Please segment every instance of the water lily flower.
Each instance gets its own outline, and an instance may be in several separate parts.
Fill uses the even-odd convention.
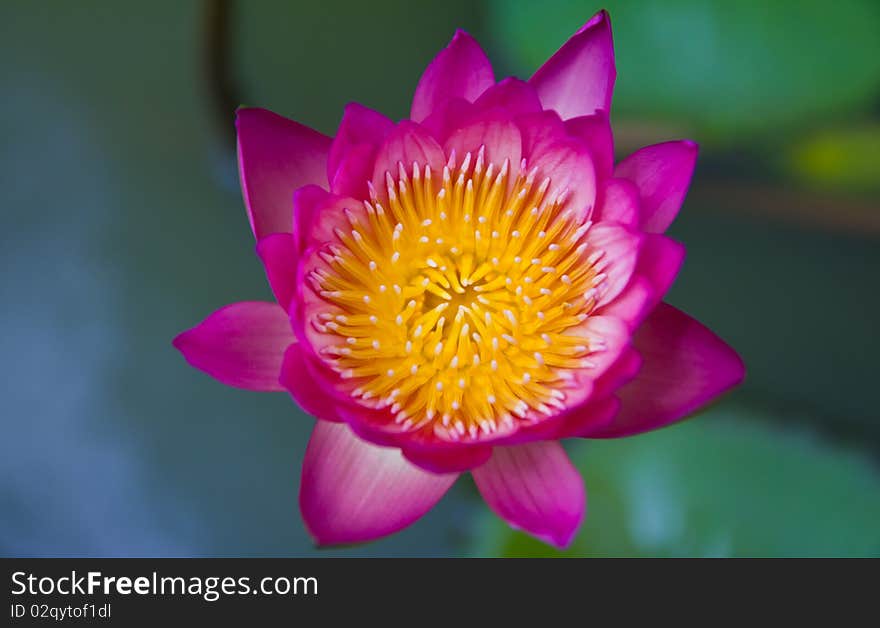
[[[610,21],[602,11],[575,33],[528,81],[508,77],[496,83],[489,60],[473,38],[461,30],[427,67],[416,88],[409,118],[398,122],[356,103],[347,106],[334,139],[263,109],[243,108],[237,114],[240,179],[257,250],[277,302],[243,302],[225,306],[174,341],[190,364],[228,385],[259,391],[284,391],[317,420],[303,462],[299,504],[308,530],[319,545],[372,540],[399,530],[425,515],[463,472],[470,472],[487,505],[512,526],[559,547],[568,546],[583,519],[586,499],[583,481],[559,442],[564,438],[616,438],[659,428],[685,417],[740,382],[745,372],[739,356],[710,330],[662,300],[682,264],[685,247],[663,234],[681,207],[698,154],[696,143],[681,140],[645,147],[615,165],[609,117],[615,70]]]

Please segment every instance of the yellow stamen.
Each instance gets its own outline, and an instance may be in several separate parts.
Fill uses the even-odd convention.
[[[320,254],[325,266],[312,270],[308,278],[326,305],[310,323],[329,339],[321,354],[328,364],[353,385],[353,393],[364,406],[390,408],[396,424],[406,430],[431,429],[438,437],[449,440],[475,439],[501,430],[513,431],[519,422],[532,423],[565,407],[566,391],[576,384],[571,371],[592,367],[589,355],[605,348],[600,338],[590,337],[583,325],[602,292],[604,254],[584,244],[590,225],[568,210],[564,193],[549,199],[550,179],[536,182],[536,173],[523,168],[512,181],[510,163],[486,163],[483,148],[476,155],[466,154],[457,167],[454,156],[440,174],[421,164],[399,165],[397,175],[386,174],[387,202],[375,193],[359,212],[345,211],[347,226],[335,229],[337,239]]]

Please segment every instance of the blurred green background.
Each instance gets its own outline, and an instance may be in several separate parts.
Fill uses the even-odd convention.
[[[741,352],[749,369],[746,385],[692,421],[652,434],[618,441],[569,443],[588,485],[590,515],[569,555],[686,556],[880,556],[880,413],[877,408],[880,233],[880,3],[873,0],[779,2],[522,0],[411,2],[31,2],[0,2],[0,180],[3,226],[0,236],[0,321],[3,437],[0,441],[0,555],[366,556],[555,555],[553,551],[509,530],[488,512],[468,480],[460,482],[429,516],[393,538],[357,548],[315,550],[304,531],[296,506],[299,466],[312,422],[282,394],[266,395],[228,389],[187,366],[170,344],[171,337],[229,301],[270,298],[241,201],[234,161],[233,110],[238,103],[264,106],[332,135],[345,103],[354,99],[397,118],[406,115],[412,91],[424,66],[460,26],[478,37],[493,60],[497,75],[528,75],[598,8],[610,9],[619,72],[613,117],[620,156],[646,143],[688,136],[702,144],[694,185],[671,234],[688,245],[688,259],[669,300],[709,325]]]

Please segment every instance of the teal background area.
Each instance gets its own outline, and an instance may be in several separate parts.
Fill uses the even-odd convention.
[[[313,421],[282,394],[260,394],[227,388],[189,367],[170,344],[172,338],[227,302],[271,298],[246,220],[235,169],[233,112],[215,99],[206,58],[207,2],[8,2],[0,3],[0,347],[0,422],[0,556],[369,556],[556,555],[496,521],[465,477],[428,516],[400,534],[359,548],[314,549],[296,508],[299,468]],[[749,369],[746,384],[692,421],[657,433],[613,442],[567,444],[587,480],[590,518],[568,555],[699,556],[880,555],[880,413],[877,406],[880,249],[880,3],[849,0],[833,11],[825,3],[609,2],[620,74],[613,118],[620,157],[640,145],[687,136],[702,144],[692,191],[670,233],[688,246],[688,259],[668,299],[708,325],[740,351]],[[232,79],[241,103],[265,107],[332,135],[345,103],[356,100],[396,118],[404,117],[421,70],[460,26],[482,41],[500,76],[527,75],[602,5],[568,0],[419,3],[396,1],[240,2],[230,5]]]

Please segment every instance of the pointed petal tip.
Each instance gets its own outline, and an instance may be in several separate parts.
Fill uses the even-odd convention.
[[[607,10],[602,9],[589,19],[575,34],[580,34],[595,27],[600,25],[610,27],[610,16]]]
[[[616,74],[616,68],[612,33],[607,12],[601,11],[589,20],[568,39],[557,52],[542,65],[529,80],[538,92],[545,109],[554,109],[565,119],[592,114],[598,109],[610,109]]]

